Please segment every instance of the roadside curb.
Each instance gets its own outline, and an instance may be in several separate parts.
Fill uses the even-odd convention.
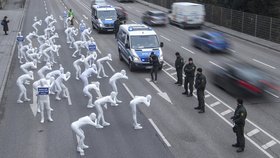
[[[256,44],[269,49],[273,50],[277,52],[280,52],[280,49],[278,49],[271,47],[271,46],[256,42],[252,40],[250,40],[246,38],[241,37],[232,33],[224,31],[220,29],[206,25],[205,24],[202,26],[216,30],[229,35],[246,41],[251,43]],[[144,5],[152,8],[162,10],[160,11],[168,12],[168,9],[160,6],[158,6],[155,4],[141,0],[136,0],[136,2],[137,2]],[[245,35],[250,36],[250,35],[245,34]],[[243,32],[239,32],[237,33],[241,33]],[[223,26],[218,26],[221,27]],[[256,36],[251,36],[254,37]],[[268,41],[271,42],[273,41]],[[215,25],[214,23],[213,25]],[[277,44],[276,42],[275,44]]]
[[[9,74],[11,65],[15,50],[16,46],[16,40],[14,40],[13,46],[11,51],[11,55],[9,59],[8,64],[5,71],[4,76],[4,78],[2,84],[4,86],[1,86],[0,91],[0,102],[2,102],[4,90],[5,90],[7,81]],[[25,19],[25,13],[27,9],[27,5],[28,5],[30,0],[26,0],[25,3],[24,9],[23,9],[22,13],[23,13],[20,19],[20,21],[17,29],[18,31],[22,31],[24,19]]]

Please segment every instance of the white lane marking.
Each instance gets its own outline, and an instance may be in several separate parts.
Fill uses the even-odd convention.
[[[233,111],[229,109],[221,113],[222,116],[224,116],[232,112]]]
[[[224,70],[226,70],[226,69],[215,63],[211,61],[209,61],[210,63]]]
[[[232,49],[229,49],[231,52],[236,53],[236,51]]]
[[[277,98],[278,98],[280,97],[267,90],[265,90],[265,92]]]
[[[88,19],[88,17],[87,16],[83,14],[83,16],[87,21]]]
[[[256,128],[246,134],[249,136],[250,137],[260,132],[260,130]]]
[[[140,13],[139,9],[138,11],[137,9],[136,11]]]
[[[46,14],[48,14],[48,11],[46,11]]]
[[[193,54],[196,54],[194,52],[182,46],[181,47],[181,48]]]
[[[270,138],[274,140],[279,144],[280,144],[280,141],[278,140],[267,132],[251,121],[247,119],[245,120],[247,121],[251,124],[257,128],[266,135],[270,137]],[[213,96],[211,97],[213,97],[217,100],[219,101],[228,108],[234,111],[234,109],[224,102],[222,101],[217,97],[211,93],[207,90],[204,90],[211,95]]]
[[[127,87],[125,83],[122,83],[125,88],[131,97],[134,98],[134,96],[130,89]]]
[[[63,17],[61,16],[59,16],[59,18],[62,22],[63,21]]]
[[[68,101],[68,105],[72,105],[72,103],[70,95],[68,88],[66,88],[66,93]]]
[[[168,147],[171,147],[171,145],[162,133],[154,122],[150,117],[149,119],[148,119],[159,135]]]
[[[78,24],[79,24],[77,20],[74,21]]]
[[[67,9],[66,5],[65,7],[64,5],[65,9]]]
[[[155,88],[158,93],[158,95],[167,101],[171,104],[173,104],[171,100],[166,92],[162,92],[159,88],[154,82],[150,82],[150,79],[149,78],[145,78],[146,81],[150,84],[151,84],[152,87],[154,87],[154,90]]]
[[[211,96],[212,95],[209,94],[205,95],[205,98],[207,98]]]
[[[98,46],[96,49],[98,53],[99,51],[99,54],[103,54],[102,53],[98,48]]]
[[[266,149],[265,150],[271,147],[277,143],[273,140],[271,140],[271,141],[262,146],[262,148]]]
[[[165,37],[161,35],[159,36],[161,37],[168,41],[172,41],[166,37]]]
[[[107,60],[106,62],[112,71],[115,72],[115,70]]]
[[[167,64],[164,62],[163,65],[164,66]]]
[[[177,72],[176,72],[169,74],[173,76],[177,74]]]
[[[136,24],[136,23],[138,23],[133,20],[130,21]]]
[[[264,65],[273,69],[277,69],[276,68],[270,65],[260,61],[256,59],[251,59],[254,61]]]
[[[165,69],[166,71],[171,70],[173,70],[173,67],[168,67],[170,68]]]
[[[220,102],[218,101],[209,105],[212,107],[213,107],[220,104]]]

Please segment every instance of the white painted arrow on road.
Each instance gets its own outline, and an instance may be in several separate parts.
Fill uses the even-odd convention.
[[[37,105],[38,107],[37,100],[36,92],[33,88],[33,103],[31,104],[30,105],[31,110],[34,116],[35,117],[37,113],[37,107],[38,109]]]
[[[159,97],[160,96],[171,104],[173,104],[168,95],[166,92],[162,92],[154,82],[150,82],[150,79],[149,78],[145,78],[146,81],[151,84],[151,86],[155,88],[158,92]]]

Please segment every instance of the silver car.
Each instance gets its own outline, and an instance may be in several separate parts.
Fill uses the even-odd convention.
[[[142,21],[143,23],[151,26],[152,25],[166,25],[168,21],[168,19],[166,13],[165,13],[161,11],[146,11],[143,15],[142,17]]]

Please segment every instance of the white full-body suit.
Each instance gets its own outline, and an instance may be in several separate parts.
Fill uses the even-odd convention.
[[[97,47],[95,42],[93,38],[94,37],[89,37],[91,38],[87,41],[86,45],[87,51],[87,56],[89,56],[91,54],[95,53],[97,57],[96,51]]]
[[[54,70],[48,73],[47,72],[46,79],[51,79],[52,78],[56,79],[58,77],[62,74],[64,74],[64,69],[62,65],[60,63],[60,68],[58,70]],[[58,90],[54,88],[56,88],[55,84],[52,84],[51,88],[50,89],[50,94],[56,94],[54,92]]]
[[[48,27],[44,29],[44,34],[47,39],[49,39],[51,34],[53,34],[55,30],[55,26],[51,26],[53,27]]]
[[[44,34],[42,35],[38,35],[37,40],[39,44],[40,45],[44,44],[47,39]]]
[[[37,47],[33,47],[35,48],[31,48],[27,50],[25,54],[26,54],[26,57],[32,61],[36,61],[37,62],[40,58],[39,54],[37,53],[38,51]]]
[[[97,60],[96,62],[98,69],[97,79],[98,78],[103,78],[100,76],[101,70],[103,74],[103,77],[108,77],[105,73],[104,66],[103,68],[103,63],[106,61],[112,61],[111,54],[108,54],[108,55]]]
[[[81,58],[74,61],[73,64],[74,67],[76,71],[76,79],[79,80],[79,76],[81,75],[81,69],[80,65],[84,63],[85,58],[84,55],[81,55]]]
[[[92,100],[93,98],[91,93],[90,90],[95,90],[97,94],[99,91],[100,93],[99,85],[100,87],[100,83],[98,82],[94,82],[90,84],[89,84],[83,88],[83,91],[84,95],[88,97],[89,98],[87,106],[89,108],[94,106],[92,102]]]
[[[94,62],[97,58],[97,54],[95,53],[93,53],[89,55],[85,58],[85,60],[84,64],[85,68],[86,69],[90,68],[94,63]]]
[[[74,35],[75,36],[77,36],[78,32],[78,29],[72,29],[69,34],[70,44],[69,48],[73,48],[73,44],[75,41]]]
[[[31,32],[26,36],[26,40],[30,43],[28,44],[31,44],[32,47],[32,40],[33,38],[37,38],[38,36],[35,31]]]
[[[20,55],[19,62],[22,63],[24,62],[22,60],[24,57],[25,61],[26,62],[30,61],[28,60],[26,54],[27,50],[31,49],[32,47],[32,45],[30,44],[26,45],[23,45],[20,49]]]
[[[93,63],[92,67],[89,68],[84,70],[84,71],[80,76],[80,77],[84,84],[84,88],[87,84],[88,86],[88,77],[89,77],[93,74],[97,74],[96,65],[94,64]]]
[[[45,22],[48,26],[50,22],[52,20],[54,20],[54,19],[53,15],[50,15],[45,18]]]
[[[86,28],[86,25],[82,19],[79,25],[80,35],[80,40],[83,40],[82,33]]]
[[[128,79],[127,75],[126,77],[126,72],[125,70],[121,70],[121,72],[118,72],[116,73],[109,79],[109,83],[112,87],[114,92],[116,92],[116,96],[118,95],[118,89],[117,91],[116,81],[119,79]],[[120,103],[123,101],[118,100],[117,97],[116,98],[117,102]]]
[[[78,120],[71,123],[71,128],[75,134],[77,139],[77,151],[81,153],[79,154],[82,156],[84,156],[84,149],[88,148],[90,147],[84,144],[85,137],[84,132],[81,128],[86,125],[89,125],[96,126],[96,115],[95,113],[91,113],[89,116],[85,116],[78,119]]]
[[[21,101],[22,96],[24,97],[24,101],[30,101],[29,97],[28,99],[27,97],[27,93],[26,89],[24,85],[25,82],[26,84],[26,81],[33,80],[34,80],[34,76],[32,71],[28,71],[30,72],[28,74],[24,74],[19,77],[18,76],[17,83],[18,88],[19,86],[20,93],[18,98],[17,103],[23,103],[22,99]]]
[[[66,72],[66,74],[61,74],[55,81],[55,85],[57,89],[56,100],[61,100],[60,96],[61,92],[63,93],[63,97],[66,98],[68,98],[66,91],[67,91],[67,87],[64,85],[63,81],[67,81],[70,78],[71,74],[70,72]]]
[[[50,37],[49,40],[50,44],[52,45],[56,44],[54,43],[56,38],[60,38],[59,37],[58,33],[56,33]]]
[[[39,71],[37,72],[40,79],[45,78],[45,75],[44,75],[46,71],[48,71],[52,70],[51,64],[47,62],[45,66],[44,65],[41,69],[37,70]]]
[[[58,57],[59,55],[59,50],[61,47],[61,45],[52,45],[52,49],[53,50],[49,51],[50,55],[50,61],[53,65],[53,63],[57,63],[54,58],[54,54],[55,52]]]
[[[134,99],[133,98],[130,102],[131,111],[132,109],[133,123],[134,129],[142,129],[142,128],[141,124],[137,123],[137,108],[136,106],[142,103],[149,107],[150,106],[151,98],[152,98],[151,95],[146,95],[148,96],[135,96]]]
[[[21,57],[21,55],[20,50],[23,45],[24,40],[24,36],[22,36],[21,32],[19,32],[16,39],[17,40],[18,48],[17,46],[18,50],[18,59],[22,58]]]
[[[87,38],[90,39],[90,35],[92,31],[91,30],[90,28],[86,28],[86,30],[85,28],[81,34],[82,41],[87,41]]]
[[[64,28],[68,28],[69,25],[67,20],[69,19],[67,19],[68,17],[67,11],[64,11],[63,14],[63,18]]]
[[[104,112],[103,114],[102,104],[107,110],[107,103],[116,104],[116,93],[114,92],[110,92],[112,93],[108,96],[102,97],[98,99],[94,102],[94,107],[95,105],[98,114],[97,119],[97,126],[95,127],[99,128],[103,128],[103,126],[108,126],[111,124],[107,122],[106,122],[104,118]],[[100,124],[100,120],[102,121],[102,125]],[[92,108],[91,106],[88,108]]]
[[[32,26],[35,30],[36,34],[38,34],[38,30],[37,26],[39,25],[40,27],[42,24],[42,20],[39,20],[35,22],[32,24]]]
[[[56,22],[57,24],[57,20],[55,19],[49,23],[48,26],[49,27],[53,27]]]
[[[34,69],[32,70],[37,69],[37,61],[35,60],[36,61],[28,62],[27,62],[21,65],[20,68],[25,74],[29,74],[29,70],[27,69]]]
[[[75,41],[73,44],[75,49],[74,54],[73,52],[72,57],[76,57],[76,53],[79,53],[79,56],[81,56],[81,48],[85,48],[85,46],[86,42],[82,41]]]
[[[47,116],[49,121],[52,122],[53,122],[53,120],[51,116],[51,113],[52,109],[50,105],[50,101],[49,94],[50,96],[49,92],[48,94],[41,95],[37,93],[38,105],[40,109],[41,117],[41,121],[39,122],[44,123],[44,111],[45,107],[47,111]],[[42,87],[46,88],[50,88],[52,83],[50,83],[50,81],[44,78],[39,80],[40,83],[38,87],[36,88],[40,88]]]
[[[42,55],[44,56],[44,61],[48,62],[52,64],[50,55],[48,53],[52,54],[50,53],[54,51],[55,51],[55,47],[52,45],[48,47],[42,51]],[[54,60],[54,57],[53,58]]]
[[[64,32],[65,32],[66,36],[66,41],[67,43],[71,43],[70,40],[70,32],[74,29],[76,28],[72,27],[67,27]]]

